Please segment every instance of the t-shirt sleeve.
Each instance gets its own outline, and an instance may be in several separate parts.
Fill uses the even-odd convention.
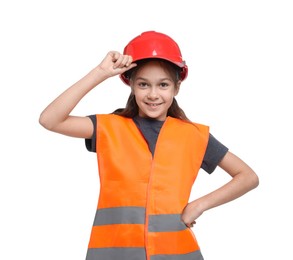
[[[91,120],[93,124],[93,134],[91,138],[87,139],[85,139],[85,145],[88,151],[92,152],[96,152],[96,115],[91,115],[89,116],[88,116]]]
[[[201,167],[204,170],[208,173],[210,174],[215,170],[219,163],[228,151],[228,148],[220,142],[211,134],[209,134],[209,138],[207,148],[204,157]]]

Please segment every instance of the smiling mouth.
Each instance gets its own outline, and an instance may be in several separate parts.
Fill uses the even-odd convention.
[[[157,107],[163,103],[148,103],[146,102],[145,104],[151,107]]]

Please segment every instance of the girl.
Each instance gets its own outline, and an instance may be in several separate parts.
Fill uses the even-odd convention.
[[[207,126],[190,121],[177,103],[175,97],[178,93],[182,82],[187,77],[188,67],[182,59],[180,50],[176,42],[167,35],[148,30],[127,43],[123,54],[116,51],[110,51],[98,66],[55,99],[41,114],[38,122],[47,129],[62,134],[86,139],[86,146],[89,151],[96,152],[99,165],[100,187],[99,201],[88,247],[86,260],[166,260],[203,260],[202,254],[191,228],[197,219],[207,210],[238,198],[258,186],[258,177],[250,167],[210,134]],[[117,110],[110,114],[100,114],[82,117],[70,115],[73,109],[86,94],[105,80],[120,74],[121,81],[130,86],[131,92],[125,108]],[[188,202],[192,186],[200,168],[211,174],[218,165],[232,177],[228,183],[214,191],[193,201]]]

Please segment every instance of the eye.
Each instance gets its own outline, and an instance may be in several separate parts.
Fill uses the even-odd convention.
[[[149,85],[145,82],[138,82],[138,84],[137,85],[141,88],[145,88]]]
[[[160,87],[162,88],[166,88],[170,85],[169,84],[165,82],[161,82],[163,83],[160,83]]]

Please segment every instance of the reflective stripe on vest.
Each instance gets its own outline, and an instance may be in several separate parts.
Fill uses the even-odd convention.
[[[100,190],[98,206],[90,238],[87,256],[87,260],[164,260],[203,260],[195,235],[181,220],[181,214],[189,199],[191,189],[201,165],[208,141],[208,127],[168,117],[164,123],[158,138],[154,156],[153,157],[144,138],[132,119],[114,115],[97,115],[97,152],[100,181]]]
[[[88,251],[86,260],[119,260],[123,259],[132,260],[145,260],[146,258],[145,248],[90,248]],[[155,255],[150,257],[151,260],[203,260],[203,258],[200,251],[199,250],[194,252],[185,254],[175,255]]]
[[[145,207],[117,207],[115,208],[106,208],[97,210],[96,216],[94,222],[94,226],[98,226],[114,224],[145,224]],[[149,215],[149,222],[148,229],[150,232],[173,231],[177,231],[187,229],[186,225],[181,221],[181,214],[161,214],[159,215]]]

